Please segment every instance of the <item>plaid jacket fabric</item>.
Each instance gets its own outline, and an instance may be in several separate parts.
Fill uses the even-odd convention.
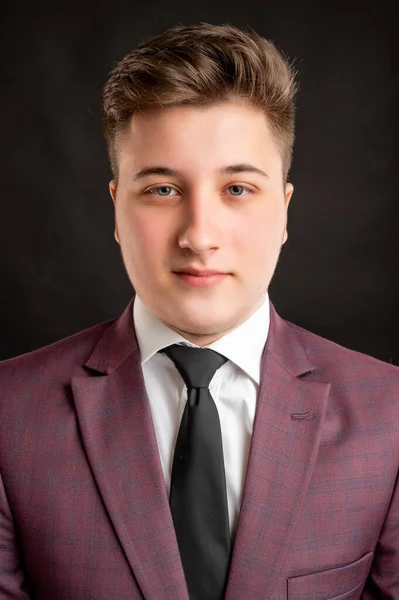
[[[0,600],[189,600],[187,592],[142,375],[130,304],[120,319],[102,324],[32,353],[3,362],[0,369]],[[399,368],[344,348],[281,319],[271,304],[270,332],[262,357],[261,380],[245,486],[226,593],[226,600],[344,600],[399,599],[399,494],[397,481],[399,458]]]

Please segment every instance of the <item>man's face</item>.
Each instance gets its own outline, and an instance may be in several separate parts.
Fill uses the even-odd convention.
[[[120,245],[126,269],[134,288],[150,312],[186,338],[200,346],[207,345],[244,322],[263,302],[276,266],[281,247],[287,237],[286,229],[287,209],[293,189],[291,183],[284,186],[281,159],[263,113],[247,105],[225,103],[210,108],[170,107],[134,115],[126,133],[120,140],[118,184],[111,180],[110,191],[115,204],[116,224],[115,236]],[[196,277],[175,273],[191,269],[195,271],[214,270],[225,274],[218,278]],[[158,172],[144,174],[143,170],[158,168]],[[251,172],[253,166],[266,174]]]

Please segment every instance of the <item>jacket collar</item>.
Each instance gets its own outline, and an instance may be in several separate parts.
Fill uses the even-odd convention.
[[[117,369],[133,354],[139,358],[139,350],[137,338],[133,323],[133,298],[120,317],[113,322],[104,332],[85,364],[87,368],[102,374],[110,374]],[[261,360],[268,351],[282,367],[294,376],[300,376],[315,369],[302,342],[299,333],[303,330],[283,319],[279,316],[272,302],[269,299],[270,313],[270,322],[268,335]]]

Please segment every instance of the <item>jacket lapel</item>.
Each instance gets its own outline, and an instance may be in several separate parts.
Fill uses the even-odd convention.
[[[188,600],[188,594],[174,530],[165,484],[141,368],[139,351],[133,325],[132,301],[122,316],[107,328],[84,367],[73,379],[72,386],[83,443],[101,495],[109,515],[135,577],[146,600],[164,599],[173,600]]]
[[[226,596],[226,600],[241,600],[245,598],[270,598],[279,575],[282,571],[295,524],[307,491],[317,454],[330,384],[318,381],[311,374],[317,369],[310,361],[301,339],[306,333],[280,318],[271,303],[269,336],[262,356],[261,376],[253,434],[240,513],[236,534]]]
[[[167,495],[140,362],[139,350],[134,330],[131,302],[121,317],[107,328],[86,363],[71,381],[83,441],[100,493],[135,577],[146,600],[189,600]],[[322,424],[330,385],[311,377],[316,368],[311,362],[300,338],[307,334],[280,318],[270,304],[270,330],[262,357],[260,385],[250,453],[226,596],[226,600],[240,600],[247,597],[270,597],[283,567],[297,517],[305,497],[317,455]]]

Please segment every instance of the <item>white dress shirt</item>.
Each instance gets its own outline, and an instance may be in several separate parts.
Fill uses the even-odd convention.
[[[229,515],[230,531],[234,534],[240,508],[255,414],[256,402],[260,379],[260,369],[261,357],[268,334],[270,314],[268,294],[263,304],[241,325],[206,347],[216,351],[229,359],[215,374],[209,386],[210,392],[217,406],[221,425]],[[169,496],[174,450],[181,419],[187,399],[187,389],[182,378],[170,358],[158,351],[165,347],[179,342],[193,347],[198,347],[167,326],[151,313],[136,293],[133,311],[134,324],[140,351],[141,363],[168,495]]]

